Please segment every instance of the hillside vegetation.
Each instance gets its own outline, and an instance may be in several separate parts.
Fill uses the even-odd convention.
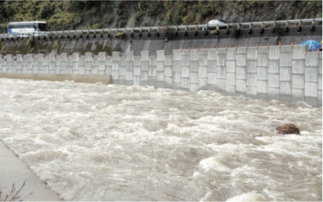
[[[68,1],[0,1],[0,28],[5,30],[9,21],[28,21],[39,20],[46,21],[50,26],[50,30],[72,29],[96,29],[112,27],[125,27],[163,25],[183,25],[202,24],[213,18],[225,19],[229,22],[242,22],[291,19],[313,18],[322,17],[322,1],[252,1],[248,0],[230,1],[173,1],[105,1],[75,0]]]

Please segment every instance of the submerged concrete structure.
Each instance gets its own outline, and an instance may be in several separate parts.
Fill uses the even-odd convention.
[[[12,56],[8,55],[0,58],[1,72],[0,77],[60,80],[72,80],[84,82],[100,82],[124,85],[149,85],[158,88],[169,88],[196,92],[200,90],[216,91],[228,95],[244,95],[249,97],[270,100],[279,100],[292,102],[303,101],[315,107],[322,107],[322,52],[309,52],[307,46],[301,45],[281,45],[277,46],[267,46],[223,48],[187,49],[174,50],[171,55],[166,55],[164,50],[158,50],[156,55],[149,55],[149,51],[141,51],[141,55],[135,56],[132,50],[123,56],[118,52],[113,52],[111,57],[105,52],[101,52],[96,55],[90,52],[83,55],[75,53],[69,56],[65,53],[59,55],[53,54],[46,55],[40,54],[32,54]]]

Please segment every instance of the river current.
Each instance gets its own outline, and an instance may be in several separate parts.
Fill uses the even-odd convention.
[[[190,201],[322,201],[322,108],[314,108],[302,102],[292,103],[273,101],[255,100],[241,96],[237,97],[224,96],[216,92],[204,91],[193,93],[168,89],[156,89],[152,87],[77,83],[69,81],[60,82],[0,79],[0,139],[19,155],[50,188],[58,193],[66,200],[73,200]],[[301,135],[280,135],[275,132],[275,128],[285,123],[293,123],[301,129]]]

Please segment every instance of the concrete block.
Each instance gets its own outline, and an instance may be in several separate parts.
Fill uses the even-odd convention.
[[[149,61],[149,51],[141,51],[141,61]]]
[[[139,66],[134,66],[134,71],[133,72],[134,76],[140,76],[141,72],[141,67]]]
[[[237,53],[241,54],[242,53],[247,53],[247,48],[245,47],[238,47],[237,49]]]
[[[226,88],[226,92],[231,95],[234,95],[236,92],[236,86],[227,85]]]
[[[219,87],[218,89],[217,85],[212,84],[208,84],[206,87],[207,89],[205,90],[218,92],[219,91]]]
[[[199,78],[207,78],[208,76],[208,74],[207,67],[199,67],[199,72],[198,70],[199,74]]]
[[[149,66],[157,66],[157,62],[156,57],[150,57],[149,60]]]
[[[305,65],[307,66],[316,67],[318,66],[319,56],[317,53],[318,52],[307,52],[305,61]]]
[[[140,85],[141,83],[141,76],[135,76],[134,75],[133,80],[134,85]]]
[[[318,92],[318,107],[322,107],[322,92],[320,89]]]
[[[291,95],[292,91],[292,86],[290,85],[292,85],[290,81],[281,81],[280,84],[280,94],[283,95]]]
[[[106,66],[105,73],[105,75],[111,75],[112,73],[112,66]]]
[[[164,82],[164,72],[161,72],[157,71],[157,77],[156,75],[157,82]]]
[[[259,67],[267,67],[268,65],[268,55],[266,54],[258,54],[258,57],[257,62]]]
[[[232,86],[236,84],[236,74],[234,73],[226,73],[226,84],[228,85],[232,85]]]
[[[85,66],[85,70],[86,70],[90,71],[92,68],[92,62],[90,61],[86,61],[84,62]],[[64,70],[66,65],[65,66],[65,62],[61,62],[61,66],[60,64],[61,68],[62,69]],[[120,68],[117,68],[113,70],[117,70]],[[115,63],[117,63],[116,61]]]
[[[238,79],[236,81],[236,90],[237,92],[241,92],[245,93],[246,91],[246,80],[242,80]]]
[[[190,77],[190,84],[194,84],[192,83],[197,84],[198,84],[199,78],[199,73],[197,72],[190,72],[189,76],[190,75],[189,79]]]
[[[208,73],[207,85],[208,84],[217,84],[217,73]]]
[[[155,66],[149,66],[148,72],[148,76],[157,76],[157,67]]]
[[[129,81],[133,81],[133,72],[131,72],[127,71],[126,74],[126,80]]]
[[[119,60],[119,66],[126,66],[126,62],[125,57],[120,57]],[[93,58],[92,65],[95,64],[93,63],[94,59]]]
[[[143,81],[148,82],[148,71],[141,71],[141,76],[140,74],[141,78],[141,83],[142,85]]]
[[[196,61],[200,58],[198,57],[199,55],[198,50],[196,49],[191,49],[190,54],[190,60],[196,60]]]
[[[190,78],[183,78],[182,76],[181,81],[181,87],[187,89],[189,89],[190,85]]]
[[[257,86],[257,74],[247,74],[246,80],[247,82],[247,86]]]
[[[258,55],[261,53],[266,53],[267,56],[269,51],[268,47],[269,46],[258,46]]]
[[[192,83],[191,83],[189,88],[190,90],[190,92],[198,92],[199,88],[198,84]]]
[[[172,59],[171,55],[167,55],[166,57],[165,55],[165,61],[164,65],[167,66],[172,66],[173,64],[173,59],[172,61],[173,57]]]
[[[117,84],[122,85],[126,85],[126,76],[124,75],[119,75],[119,83]]]
[[[292,68],[290,67],[280,67],[280,81],[291,81],[292,79]]]
[[[141,71],[148,71],[149,67],[149,61],[142,61],[141,64]]]
[[[236,65],[239,66],[246,66],[247,64],[246,55],[245,54],[241,55],[243,54],[238,54],[236,58]]]
[[[243,80],[247,79],[247,68],[245,67],[237,67],[236,70],[236,78],[239,79],[245,79]]]
[[[298,60],[305,59],[305,51],[304,53],[305,46],[303,45],[294,45],[292,51],[292,59],[294,60]]]
[[[208,63],[208,70],[206,70],[210,73],[215,73],[217,68],[217,62],[214,60],[209,60]]]
[[[176,82],[174,83],[173,81],[173,87],[171,88],[178,90],[182,89],[181,88],[181,83],[179,82],[180,83]]]
[[[140,56],[135,56],[134,59],[134,66],[141,66],[141,60]]]
[[[226,64],[227,70],[227,72],[235,73],[236,71],[236,66],[235,61],[227,61],[227,66]]]
[[[304,67],[305,69],[305,60],[293,60],[292,63],[292,73],[295,74],[304,74],[305,70]]]
[[[164,73],[165,77],[172,77],[172,68],[169,66],[165,66],[165,68]]]
[[[247,73],[257,73],[257,61],[254,61],[250,60],[252,61],[247,61]]]
[[[134,67],[133,62],[134,61],[126,61],[126,71],[134,72],[133,71]]]
[[[182,50],[181,48],[181,55],[184,56],[190,56],[190,50],[188,49],[183,48]]]
[[[258,56],[258,52],[256,47],[248,47],[247,52],[247,61],[250,60],[257,60]]]
[[[292,89],[292,99],[293,97],[292,101],[294,102],[299,101],[304,101],[304,90],[302,89]]]
[[[158,50],[156,51],[157,57],[157,61],[164,61],[165,59],[165,50]]]
[[[181,62],[179,61],[173,61],[173,71],[177,71],[180,72],[182,68],[181,67]]]
[[[103,70],[104,72],[105,68],[105,61],[99,61],[98,66],[98,70]],[[72,65],[72,66],[74,70],[74,65],[75,61]]]
[[[292,51],[292,46],[290,45],[281,45],[281,53],[291,53]]]
[[[190,67],[189,65],[190,68],[188,69],[192,72],[198,72],[199,70],[199,61],[190,61]]]
[[[295,89],[304,89],[305,81],[305,76],[303,75],[299,75],[295,74],[293,75],[292,76],[292,88]]]
[[[305,70],[305,81],[310,82],[317,82],[318,80],[318,68],[314,67],[306,67]]]
[[[268,56],[269,60],[279,60],[280,58],[280,50],[279,46],[270,46],[269,48],[269,52]]]
[[[262,93],[267,94],[268,92],[268,81],[258,80],[257,83],[257,94]]]
[[[318,96],[317,91],[318,93],[318,85],[317,83],[309,82],[305,82],[305,89],[304,93],[306,97],[316,97]]]
[[[277,88],[279,87],[280,82],[279,78],[279,74],[268,74],[268,87]]]
[[[189,68],[190,67],[182,67],[181,76],[187,78],[189,78],[190,73]]]
[[[172,83],[173,85],[172,78],[170,77],[166,77],[165,76],[164,81],[165,88],[172,88]]]
[[[112,60],[111,56],[107,56],[105,62],[106,62],[106,66],[111,66],[112,68]],[[81,57],[78,59],[80,60],[83,58]]]
[[[319,60],[319,67],[318,65],[319,74],[323,75],[322,74],[322,60]]]
[[[112,64],[112,70],[115,71],[119,70],[119,62],[117,61],[113,61]],[[85,62],[86,64],[85,63],[86,70],[90,69],[89,62]]]
[[[126,75],[127,67],[125,66],[120,66],[119,69],[119,76],[125,76]],[[92,68],[92,73],[94,74],[98,74],[93,72],[94,68]]]
[[[199,54],[199,66],[203,66],[207,67],[208,64],[206,63],[208,63],[207,54]]]
[[[292,64],[292,53],[281,53],[280,61],[280,65],[281,67],[284,66],[290,66],[291,68]]]
[[[227,55],[227,49],[225,48],[218,48],[217,53],[217,55]]]
[[[208,88],[208,79],[206,78],[207,79],[203,78],[199,78],[199,81],[198,86],[199,90],[207,90]]]
[[[149,86],[153,86],[156,87],[157,85],[156,76],[148,76],[148,84]]]
[[[208,58],[206,59],[211,60],[216,60],[217,56],[217,53],[215,48],[211,48],[210,50],[209,48],[208,54]]]
[[[190,64],[190,60],[189,55],[182,55],[181,58],[182,58],[181,63],[182,66],[189,66]]]
[[[217,55],[217,66],[225,66],[226,64],[226,55]]]
[[[119,52],[112,52],[112,61],[119,61]],[[88,53],[92,55],[92,53]],[[87,54],[87,53],[86,53]],[[86,56],[87,56],[87,55]]]
[[[112,70],[112,74],[110,75],[112,75],[112,79],[115,80],[119,80],[119,71],[115,70]]]
[[[181,72],[173,71],[173,83],[180,83],[181,81]]]
[[[162,61],[157,61],[157,71],[164,71],[164,62]]]
[[[318,89],[321,90],[322,90],[322,75],[319,75],[318,78]]]
[[[277,60],[272,60],[268,61],[268,73],[279,73],[279,61]]]
[[[176,61],[181,61],[181,54],[180,50],[173,50],[173,62]]]
[[[246,94],[249,95],[257,95],[257,87],[249,86],[247,86],[246,89]]]
[[[133,62],[133,60],[134,52],[132,51],[127,51],[126,54],[126,61]],[[107,56],[105,52],[101,52],[99,53],[100,57],[101,58],[105,60],[105,59]],[[101,55],[100,54],[102,54],[102,58]]]
[[[235,48],[228,48],[227,51],[227,60],[234,60],[235,62],[236,58],[236,52]]]
[[[218,84],[216,84],[218,89],[221,90],[226,91],[226,79],[217,78],[217,79],[216,83]]]
[[[268,90],[268,98],[270,99],[274,99],[279,100],[279,95],[280,93],[279,88],[273,88],[269,87]]]
[[[217,78],[219,78],[226,79],[226,67],[217,67]]]
[[[268,68],[266,67],[258,67],[257,74],[257,78],[258,82],[260,80],[268,80]]]

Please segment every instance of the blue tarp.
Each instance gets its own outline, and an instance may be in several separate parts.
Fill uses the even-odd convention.
[[[300,45],[308,45],[309,47],[309,51],[312,51],[313,50],[313,46],[314,44],[315,51],[319,51],[317,50],[321,48],[321,43],[317,41],[313,40],[307,40],[309,41],[305,41],[299,44]]]

